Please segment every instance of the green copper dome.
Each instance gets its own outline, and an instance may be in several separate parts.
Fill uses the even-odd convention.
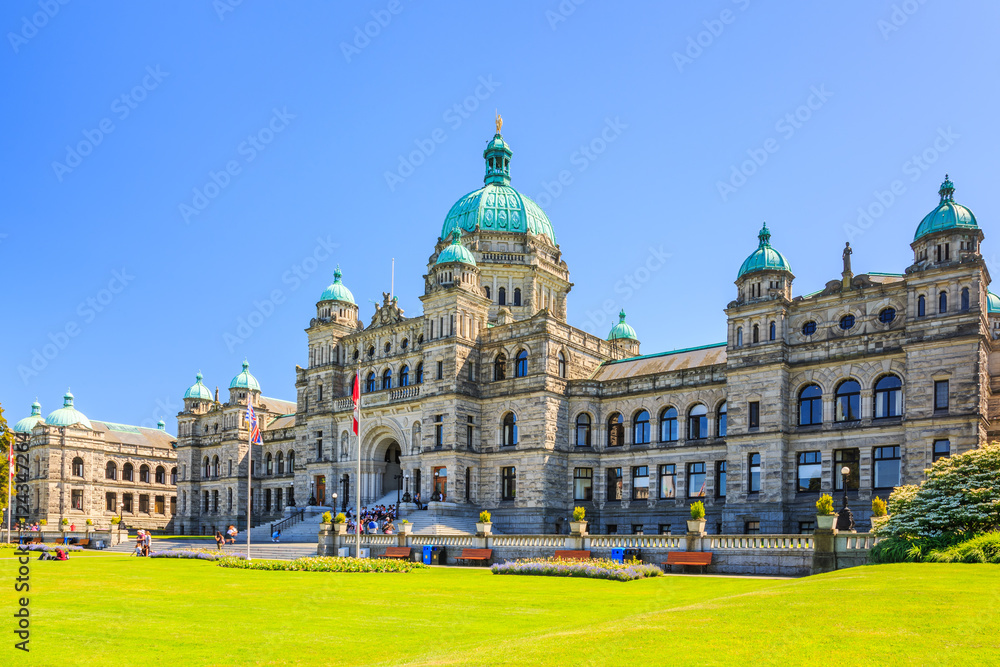
[[[939,205],[924,217],[917,229],[914,238],[914,242],[929,234],[945,230],[958,228],[974,230],[979,229],[974,215],[971,210],[959,204],[955,203],[953,197],[955,187],[946,174],[945,180],[938,191],[941,198]]]
[[[184,394],[183,399],[190,399],[205,400],[209,401],[213,400],[212,393],[202,382],[203,376],[199,371],[196,375],[196,383],[187,389]]]
[[[765,222],[758,235],[759,241],[759,247],[743,263],[740,268],[737,279],[738,280],[746,274],[758,271],[786,271],[791,273],[790,266],[781,253],[771,247],[770,242],[770,233]]]
[[[987,308],[989,314],[1000,313],[1000,297],[995,294],[991,292],[987,292],[987,302],[988,310]]]
[[[546,215],[536,203],[510,186],[509,163],[512,152],[497,129],[497,133],[489,143],[483,154],[486,162],[485,186],[464,196],[452,206],[444,222],[440,238],[446,240],[454,229],[459,228],[467,232],[482,231],[516,232],[524,233],[529,231],[534,234],[547,236],[553,244],[557,243],[553,227]]]
[[[476,266],[476,262],[472,253],[460,243],[462,234],[460,228],[456,228],[451,231],[452,237],[452,243],[440,252],[435,264],[442,264],[452,262],[458,262]]]
[[[260,392],[260,387],[256,378],[249,372],[248,368],[249,366],[248,361],[244,360],[242,367],[242,372],[233,378],[229,387],[230,389],[239,388],[245,388],[254,391]]]
[[[91,423],[85,415],[74,408],[74,395],[68,390],[64,397],[64,406],[51,413],[45,419],[46,424],[52,426],[69,426],[80,424],[91,430],[92,428]]]
[[[41,407],[37,400],[31,405],[31,415],[20,420],[12,427],[13,432],[18,433],[30,433],[36,424],[44,421],[41,415]]]
[[[347,302],[356,305],[353,295],[350,290],[343,285],[341,281],[342,275],[339,264],[334,273],[334,282],[328,286],[321,296],[320,301],[327,301],[329,300]]]
[[[618,339],[627,339],[638,340],[636,332],[631,326],[626,323],[626,314],[623,309],[620,313],[620,321],[612,327],[607,338],[608,341],[612,341]]]

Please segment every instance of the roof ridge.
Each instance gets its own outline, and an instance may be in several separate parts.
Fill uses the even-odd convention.
[[[711,348],[727,346],[728,342],[722,342],[718,343],[686,348],[670,351],[655,353],[622,359],[605,361],[602,365],[607,365],[658,357],[666,356]]]

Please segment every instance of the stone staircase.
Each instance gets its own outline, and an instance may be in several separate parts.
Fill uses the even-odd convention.
[[[324,512],[329,511],[334,514],[331,508],[319,506],[306,507],[304,520],[281,530],[281,543],[317,543],[320,523]],[[278,522],[268,522],[251,528],[251,543],[271,543],[271,525]],[[245,532],[237,538],[237,543],[245,540]]]

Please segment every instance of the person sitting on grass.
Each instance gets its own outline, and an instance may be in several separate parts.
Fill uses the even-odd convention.
[[[225,543],[225,539],[220,531],[217,530],[215,533],[215,539],[217,546],[218,550],[222,550]]]

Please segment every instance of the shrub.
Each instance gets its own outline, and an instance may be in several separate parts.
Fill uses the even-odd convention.
[[[573,510],[573,521],[577,522],[581,522],[585,520],[585,508],[577,506]]]
[[[39,522],[40,525],[43,526],[47,525],[47,520],[45,519],[41,519]]]
[[[818,515],[830,515],[834,514],[834,509],[832,496],[828,494],[822,494],[816,503],[816,507]]]
[[[705,517],[705,510],[704,505],[702,501],[698,501],[691,504],[690,509],[690,515],[692,520],[703,520]]]
[[[479,523],[491,523],[491,516],[489,512],[484,510],[479,513]]]
[[[887,513],[886,508],[886,502],[877,496],[872,499],[872,516],[878,518],[885,517]]]
[[[991,532],[968,539],[951,546],[931,550],[923,557],[927,562],[948,563],[985,563],[1000,564],[1000,532]]]
[[[65,525],[69,525],[70,522],[69,522],[68,518],[64,518],[61,520],[61,524],[65,526]]]
[[[416,569],[424,569],[428,567],[422,563],[411,562],[400,559],[312,557],[305,557],[290,561],[262,560],[247,561],[236,558],[224,558],[218,559],[217,564],[222,567],[253,570],[358,573],[406,573]]]
[[[343,513],[338,513],[334,518],[334,523],[341,524],[346,523],[346,515]],[[328,515],[330,512],[325,513]]]
[[[93,520],[91,519],[87,519],[86,521],[86,525],[89,526],[93,526]]]
[[[657,566],[636,561],[624,564],[608,560],[570,561],[538,558],[510,561],[500,564],[494,564],[491,568],[491,573],[499,575],[515,575],[573,577],[604,579],[618,581],[627,581],[663,575],[662,570]]]
[[[332,517],[331,513],[329,511],[325,512],[324,512],[321,518],[321,522],[325,524],[328,524],[332,522]]]
[[[227,553],[202,549],[180,549],[176,550],[167,550],[150,552],[149,558],[167,558],[196,559],[212,561],[216,561],[222,558],[245,559],[245,555],[236,553]]]
[[[111,524],[113,525],[119,525],[121,521],[120,517],[116,516],[111,518]]]
[[[410,524],[411,522],[405,518],[400,521],[401,524]]]

